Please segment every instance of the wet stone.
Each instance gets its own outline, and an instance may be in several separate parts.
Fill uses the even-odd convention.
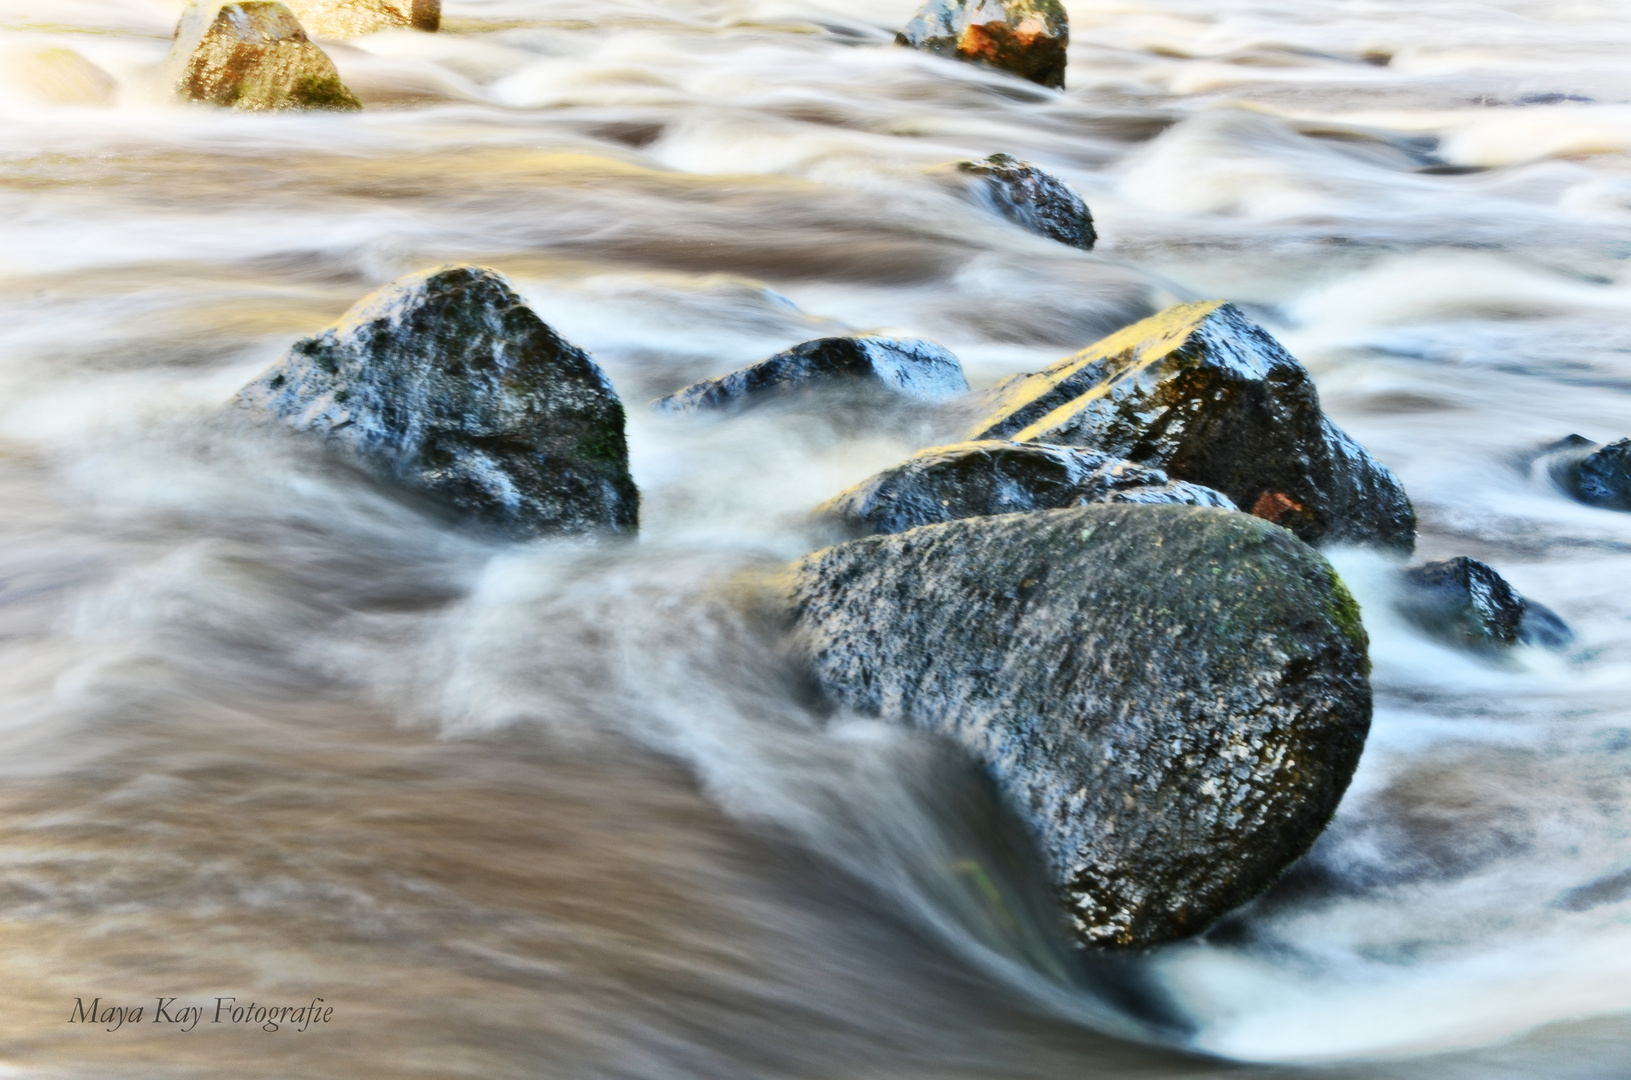
[[[1554,484],[1575,499],[1588,505],[1623,511],[1631,510],[1631,439],[1622,439],[1604,446],[1577,435],[1572,435],[1546,449],[1546,467]]]
[[[1164,472],[1079,448],[985,440],[931,448],[849,489],[817,508],[816,515],[858,535],[900,532],[923,525],[973,517],[1101,503],[1170,503],[1235,509],[1224,495],[1201,486],[1171,480]]]
[[[958,164],[959,171],[983,179],[980,189],[985,198],[998,213],[1032,232],[1083,250],[1092,250],[1097,238],[1090,210],[1079,194],[1063,181],[1039,168],[999,152],[979,161],[966,161]]]
[[[723,376],[704,380],[653,403],[655,411],[670,413],[740,408],[804,391],[826,387],[874,388],[908,400],[928,403],[948,400],[969,390],[960,363],[952,353],[928,341],[868,336],[822,338],[804,342],[754,365]]]
[[[178,95],[191,101],[255,111],[294,109],[354,110],[362,106],[343,84],[330,58],[310,40],[300,22],[285,4],[268,0],[246,0],[240,3],[192,5],[183,16],[166,63]]]
[[[1407,618],[1434,636],[1449,643],[1472,649],[1503,648],[1521,643],[1560,648],[1573,640],[1573,633],[1553,611],[1527,600],[1488,564],[1464,556],[1411,569],[1403,573],[1404,592],[1396,604]]]
[[[837,705],[936,733],[958,744],[993,777],[1004,798],[1032,830],[1079,940],[1094,947],[1148,947],[1195,934],[1263,889],[1311,845],[1335,809],[1360,758],[1371,716],[1366,637],[1355,604],[1321,555],[1285,530],[1243,513],[1190,506],[1097,506],[969,519],[850,541],[811,555],[796,567],[791,581],[796,632],[818,683]]]
[[[632,532],[637,528],[639,495],[628,470],[624,410],[606,376],[587,353],[563,340],[522,301],[500,274],[477,266],[449,266],[399,279],[359,302],[333,327],[300,343],[236,396],[236,404],[324,438],[330,448],[378,476],[428,497],[469,520],[525,536],[603,531]]]
[[[898,44],[1005,70],[1047,87],[1063,89],[1069,36],[1067,13],[1059,0],[927,0],[895,38]]]
[[[1287,528],[1309,543],[1369,544],[1408,552],[1414,548],[1416,518],[1409,499],[1395,476],[1324,416],[1309,373],[1271,336],[1224,301],[1181,304],[1124,329],[1036,374],[1017,376],[993,390],[991,409],[967,437],[1082,446],[1167,472],[1171,477],[1220,491],[1244,510]]]

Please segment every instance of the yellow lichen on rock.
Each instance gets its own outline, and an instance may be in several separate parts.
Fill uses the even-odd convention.
[[[428,31],[439,30],[441,15],[441,0],[283,0],[308,34],[321,38],[342,38],[358,36],[393,28],[410,28]],[[192,18],[212,19],[227,0],[195,0],[182,23]]]
[[[178,95],[194,101],[255,111],[291,109],[355,110],[362,105],[344,85],[329,57],[308,38],[300,22],[285,4],[271,0],[248,0],[244,2],[195,4],[182,17],[167,65]]]

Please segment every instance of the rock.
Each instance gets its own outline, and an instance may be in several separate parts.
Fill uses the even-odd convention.
[[[965,518],[1100,503],[1173,503],[1236,509],[1223,494],[1192,484],[1171,481],[1165,473],[1083,449],[1040,444],[985,441],[930,448],[842,493],[817,509],[816,516],[834,521],[856,534],[895,533],[920,526]]]
[[[1084,250],[1091,250],[1098,239],[1090,211],[1082,197],[1063,181],[1036,167],[999,152],[981,160],[960,162],[957,167],[960,171],[983,178],[982,190],[994,209],[1008,219],[1035,233]]]
[[[752,366],[729,374],[701,381],[652,404],[660,412],[678,412],[741,407],[775,397],[823,386],[859,386],[880,388],[917,401],[936,402],[967,392],[968,387],[959,360],[947,350],[927,341],[869,336],[823,338],[804,342]]]
[[[1372,544],[1408,552],[1414,548],[1415,514],[1399,480],[1324,416],[1309,373],[1275,340],[1225,301],[1180,304],[1116,333],[1041,372],[1008,380],[993,392],[993,406],[967,437],[1083,446],[1168,472],[1173,478],[1215,489],[1257,516],[1289,528],[1307,542]]]
[[[1571,435],[1546,449],[1546,465],[1552,481],[1565,493],[1585,504],[1618,510],[1631,510],[1631,439],[1625,439],[1603,446],[1577,435]]]
[[[75,105],[106,105],[114,102],[118,83],[113,77],[75,51],[64,48],[50,48],[15,57],[7,73],[12,81],[35,99],[54,104]]]
[[[896,38],[898,44],[999,68],[1050,88],[1063,88],[1069,35],[1067,13],[1059,0],[927,0]]]
[[[1239,512],[1185,506],[1098,506],[960,520],[843,543],[808,557],[794,569],[791,587],[795,629],[819,685],[837,705],[949,736],[983,765],[1036,837],[1081,941],[1094,946],[1147,947],[1195,934],[1263,889],[1308,848],[1333,813],[1360,758],[1371,715],[1366,636],[1356,605],[1326,561],[1288,531]]]
[[[308,39],[303,27],[285,4],[268,0],[246,0],[237,3],[193,5],[183,16],[166,64],[178,95],[194,101],[258,111],[298,108],[340,110],[361,109],[361,104],[342,83],[330,58]]]
[[[1430,633],[1453,644],[1481,650],[1523,644],[1561,647],[1573,640],[1573,635],[1562,619],[1549,609],[1526,600],[1489,565],[1464,556],[1411,569],[1402,574],[1406,591],[1396,603],[1402,614]]]
[[[623,408],[605,375],[587,354],[554,334],[495,271],[471,266],[450,266],[401,278],[359,302],[334,327],[294,345],[285,356],[238,394],[237,405],[271,412],[294,428],[322,435],[330,446],[377,475],[419,491],[472,519],[524,535],[636,530],[639,494],[628,471]]]
[[[326,38],[352,37],[391,28],[404,27],[434,32],[439,29],[441,17],[441,0],[282,0],[309,34]],[[223,0],[192,0],[189,12],[182,18],[201,18],[207,23],[213,21],[216,13],[223,5]]]

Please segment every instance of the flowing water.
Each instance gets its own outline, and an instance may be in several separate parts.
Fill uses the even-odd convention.
[[[1631,15],[1615,0],[1078,0],[1065,94],[890,45],[912,0],[447,0],[444,33],[391,32],[325,46],[368,110],[358,115],[246,115],[175,104],[159,72],[179,6],[169,0],[0,0],[0,1073],[28,1077],[1631,1077],[1631,516],[1570,503],[1529,470],[1524,454],[1572,431],[1603,441],[1631,434]],[[822,333],[885,329],[934,339],[959,353],[976,385],[1040,366],[1175,299],[1227,296],[1269,327],[1314,371],[1327,411],[1402,477],[1422,517],[1421,556],[1484,558],[1577,629],[1566,653],[1525,649],[1501,666],[1434,645],[1389,613],[1390,566],[1373,555],[1333,553],[1364,605],[1375,660],[1376,724],[1354,787],[1318,847],[1267,895],[1196,941],[1111,962],[1062,947],[1015,828],[956,757],[906,731],[813,708],[767,631],[723,599],[717,583],[811,550],[806,508],[947,433],[913,417],[792,409],[717,422],[658,418],[643,402]],[[638,542],[502,544],[458,531],[298,445],[242,429],[220,405],[289,345],[394,276],[450,260],[498,267],[564,336],[594,352],[626,402],[644,525]],[[964,198],[945,165],[999,150],[1042,164],[1084,192],[1104,239],[1091,256],[1021,232]],[[328,1023],[234,1024],[234,1005],[300,1006],[321,996]],[[67,1022],[91,1001],[146,1009],[126,1025]],[[153,1015],[157,998],[207,1011],[191,1030]]]

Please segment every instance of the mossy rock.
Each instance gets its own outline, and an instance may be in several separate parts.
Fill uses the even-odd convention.
[[[991,774],[1008,803],[1030,825],[1080,941],[1098,947],[1147,947],[1193,935],[1273,882],[1319,835],[1342,797],[1362,752],[1371,716],[1366,637],[1354,601],[1324,558],[1288,531],[1243,513],[1187,506],[1105,505],[957,521],[847,542],[808,557],[793,571],[791,589],[797,632],[819,684],[837,705],[905,723],[953,739]]]
[[[343,84],[330,58],[310,40],[300,22],[285,4],[268,0],[246,0],[238,3],[193,5],[183,16],[167,64],[178,95],[192,101],[254,111],[270,111],[290,109],[357,110],[363,106]]]

